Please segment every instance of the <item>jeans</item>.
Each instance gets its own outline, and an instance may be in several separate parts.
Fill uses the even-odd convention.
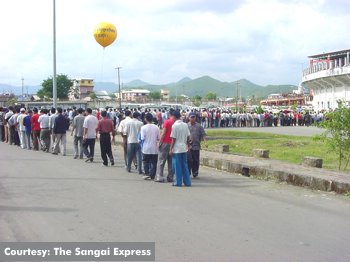
[[[80,158],[83,158],[83,151],[84,153],[83,144],[82,146],[83,142],[83,137],[74,136],[74,156],[76,157],[80,156]],[[79,143],[79,147],[78,149],[78,145]]]
[[[158,154],[143,154],[144,170],[145,174],[150,176],[152,180],[153,179],[154,179],[156,175],[157,166]]]
[[[136,155],[137,163],[138,170],[141,175],[142,171],[142,160],[141,151],[141,147],[139,143],[128,143],[127,146],[127,159],[128,157],[127,165],[127,169],[129,173],[131,170],[131,165],[133,157]]]
[[[172,161],[174,175],[175,177],[174,186],[182,186],[182,182],[183,184],[184,182],[185,186],[191,186],[191,181],[188,168],[186,159],[187,157],[187,153],[186,152],[182,153],[174,153],[172,157]]]
[[[32,136],[31,132],[24,132],[26,133],[27,147],[29,150],[32,149]]]

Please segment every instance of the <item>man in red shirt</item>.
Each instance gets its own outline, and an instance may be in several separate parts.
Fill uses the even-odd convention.
[[[157,170],[157,174],[155,180],[155,182],[165,182],[164,173],[164,168],[166,161],[168,165],[168,172],[167,181],[172,183],[173,179],[172,162],[172,157],[169,153],[171,143],[171,139],[170,136],[174,122],[173,117],[172,119],[173,110],[171,109],[168,113],[168,119],[164,121],[163,127],[159,142],[158,164]]]
[[[34,114],[31,119],[32,132],[33,146],[33,150],[37,151],[39,150],[40,136],[40,130],[41,132],[40,124],[38,121],[40,115],[38,113],[38,109],[36,108],[33,109]]]
[[[111,147],[111,139],[110,135],[111,133],[113,138],[113,142],[115,142],[115,134],[114,125],[112,120],[107,118],[107,111],[102,111],[101,114],[102,118],[101,121],[100,119],[96,128],[96,133],[99,132],[100,136],[100,142],[101,156],[103,160],[103,166],[107,167],[108,166],[108,162],[107,155],[109,159],[112,166],[114,165],[114,160]]]

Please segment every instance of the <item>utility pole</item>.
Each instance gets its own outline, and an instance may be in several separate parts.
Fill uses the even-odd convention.
[[[239,81],[237,81],[236,84],[236,111],[238,114],[238,99],[239,95],[238,97],[239,91]]]
[[[116,67],[115,69],[119,70],[118,71],[118,83],[119,99],[119,110],[121,110],[121,98],[122,100],[121,93],[120,78],[120,69],[123,67]]]
[[[53,0],[53,107],[56,108],[57,106],[57,83],[56,66],[56,7],[55,0]]]
[[[21,78],[22,82],[22,102],[24,99],[24,78],[23,77]]]

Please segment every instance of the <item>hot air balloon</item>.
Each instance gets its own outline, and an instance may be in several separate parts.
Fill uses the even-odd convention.
[[[97,42],[103,47],[105,48],[106,47],[113,43],[117,37],[117,32],[116,28],[113,24],[106,22],[101,22],[95,27],[94,32],[94,37]]]

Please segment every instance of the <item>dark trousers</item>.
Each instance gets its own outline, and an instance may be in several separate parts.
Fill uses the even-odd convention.
[[[190,149],[187,153],[187,162],[190,175],[192,174],[194,177],[197,176],[198,176],[200,160],[200,150],[194,150]]]
[[[33,132],[32,130],[33,140],[33,146],[34,150],[38,151],[39,149],[39,144],[40,134],[40,130],[34,130]]]
[[[155,177],[157,168],[158,154],[143,154],[144,169],[145,175],[149,175],[153,180]]]
[[[111,142],[111,138],[109,133],[101,133],[100,136],[100,140],[101,156],[103,160],[103,164],[106,165],[108,165],[108,158],[113,166],[114,163],[114,160],[112,152]],[[107,159],[107,155],[108,157]]]
[[[96,139],[86,139],[83,141],[84,153],[88,158],[93,158],[94,156],[95,140]]]

